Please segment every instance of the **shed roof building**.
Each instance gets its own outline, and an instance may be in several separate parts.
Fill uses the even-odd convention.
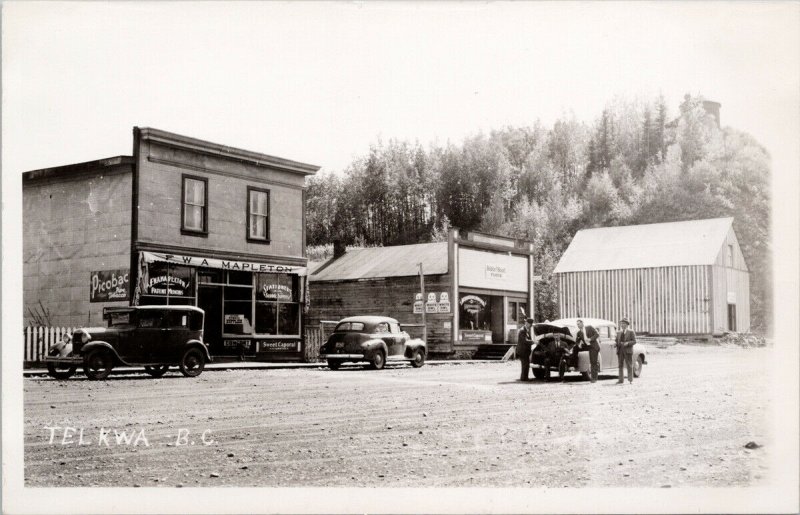
[[[554,270],[559,282],[559,301],[562,316],[594,316],[615,320],[625,316],[632,318],[637,330],[655,334],[719,334],[726,331],[749,331],[749,272],[733,229],[733,218],[723,218],[580,230],[576,234]]]

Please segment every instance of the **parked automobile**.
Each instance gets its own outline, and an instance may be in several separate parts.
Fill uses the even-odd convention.
[[[535,345],[531,352],[531,367],[535,378],[548,379],[553,369],[557,370],[560,378],[569,372],[579,372],[587,379],[590,374],[590,361],[588,349],[584,350],[578,348],[575,339],[578,331],[576,318],[568,318],[533,325]],[[599,359],[600,371],[609,370],[618,371],[618,359],[615,346],[616,324],[608,320],[589,318],[581,318],[586,326],[591,325],[598,331],[600,348]],[[635,377],[640,377],[642,370],[642,366],[647,363],[647,348],[638,342],[633,348],[633,371]]]
[[[409,362],[415,368],[423,366],[427,352],[426,344],[423,340],[410,337],[408,333],[402,330],[398,321],[392,318],[379,316],[355,316],[341,320],[320,350],[320,357],[326,360],[330,369],[337,370],[344,362],[367,362],[372,369],[382,369],[386,362]]]
[[[206,362],[211,360],[207,346],[203,341],[204,310],[191,306],[140,306],[104,308],[103,315],[108,327],[93,327],[77,329],[58,349],[55,345],[45,358],[50,376],[61,379],[69,378],[81,364],[85,373],[91,379],[105,379],[115,366],[144,366],[145,372],[154,377],[160,377],[172,366],[178,366],[184,376],[194,377],[202,373]]]

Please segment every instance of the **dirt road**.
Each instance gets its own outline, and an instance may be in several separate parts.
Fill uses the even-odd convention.
[[[63,383],[47,378],[25,378],[25,486],[446,486],[728,486],[757,484],[766,473],[765,449],[744,449],[749,440],[768,445],[766,421],[767,399],[761,394],[770,350],[754,349],[680,347],[667,350],[654,349],[639,381],[618,387],[614,376],[605,376],[595,385],[574,376],[565,381],[517,383],[518,362],[393,368],[377,371],[362,369],[243,370],[205,373],[192,380],[171,372],[159,380],[143,376],[121,376],[94,383],[79,376]]]

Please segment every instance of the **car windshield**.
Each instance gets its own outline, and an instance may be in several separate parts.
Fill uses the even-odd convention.
[[[358,322],[343,322],[338,324],[334,331],[338,332],[359,332],[364,330],[364,323]]]

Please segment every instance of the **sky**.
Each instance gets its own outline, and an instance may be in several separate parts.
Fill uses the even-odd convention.
[[[246,149],[319,165],[324,170],[341,170],[381,138],[457,144],[467,136],[508,126],[551,125],[560,116],[572,116],[591,124],[614,97],[652,100],[662,93],[673,115],[685,93],[700,94],[722,103],[722,123],[751,133],[773,153],[781,152],[787,125],[797,129],[800,85],[800,11],[797,3],[478,3],[349,2],[306,3],[6,2],[3,6],[3,172],[10,173],[131,153],[133,126],[149,126]]]

